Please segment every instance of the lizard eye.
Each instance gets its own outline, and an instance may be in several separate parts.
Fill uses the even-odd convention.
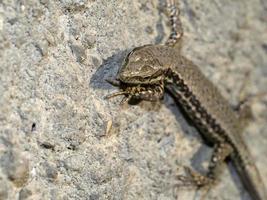
[[[152,67],[148,65],[145,65],[142,67],[142,71],[150,71],[154,69]]]

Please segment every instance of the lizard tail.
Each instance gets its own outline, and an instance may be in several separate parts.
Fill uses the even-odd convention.
[[[246,152],[246,162],[238,156],[232,159],[235,167],[244,186],[252,198],[254,200],[267,200],[267,194],[265,186],[263,181],[261,178],[257,168],[253,162],[251,162],[252,158],[249,152]],[[236,158],[239,157],[239,159]]]

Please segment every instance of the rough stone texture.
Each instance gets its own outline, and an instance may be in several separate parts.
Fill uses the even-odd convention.
[[[201,170],[205,167],[212,150],[204,144],[196,129],[187,122],[170,97],[166,95],[164,102],[155,103],[143,102],[136,106],[119,105],[120,98],[107,101],[102,98],[117,89],[105,83],[104,79],[115,75],[125,55],[131,48],[150,43],[160,43],[165,41],[169,32],[167,20],[162,11],[163,2],[151,0],[62,0],[58,1],[46,0],[0,0],[0,199],[85,199],[94,200],[115,199],[157,199],[161,200],[184,199],[191,199],[202,194],[191,189],[177,188],[176,174],[183,173],[182,166],[189,165]],[[183,51],[185,55],[199,65],[203,71],[220,89],[233,105],[237,102],[240,89],[244,81],[248,81],[247,94],[266,92],[267,78],[267,4],[265,0],[246,1],[242,0],[181,0],[182,20],[185,32]],[[254,119],[244,135],[267,186],[267,130],[267,96],[252,100]],[[206,199],[226,200],[249,199],[234,170],[230,167],[224,171],[219,183],[209,193]]]

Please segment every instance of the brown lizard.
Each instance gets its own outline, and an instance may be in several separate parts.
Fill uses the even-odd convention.
[[[110,98],[119,95],[124,95],[123,102],[133,99],[152,101],[156,101],[163,98],[164,90],[168,91],[192,121],[203,137],[214,149],[210,162],[207,174],[202,175],[188,168],[189,177],[179,177],[184,180],[188,180],[195,185],[199,187],[207,186],[211,187],[222,171],[222,164],[228,157],[234,165],[246,189],[254,200],[266,200],[267,196],[265,187],[246,144],[243,139],[241,134],[244,128],[242,121],[242,116],[246,109],[241,109],[239,113],[233,109],[225,98],[221,94],[214,84],[205,77],[194,63],[184,57],[180,54],[181,40],[183,33],[182,26],[179,17],[179,11],[176,6],[174,0],[168,0],[167,4],[172,28],[171,34],[165,45],[147,45],[135,48],[128,55],[118,73],[116,80],[109,80],[110,83],[121,88],[122,90],[108,96]]]

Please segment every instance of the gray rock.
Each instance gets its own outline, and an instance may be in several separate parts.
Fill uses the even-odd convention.
[[[1,200],[8,199],[8,186],[6,182],[6,181],[0,179],[0,198]]]
[[[27,183],[29,176],[29,163],[28,159],[27,159],[16,150],[15,149],[8,152],[2,156],[1,161],[1,166],[3,171],[7,176],[10,181],[17,187],[21,187]]]
[[[62,0],[58,1],[40,0],[15,1],[9,0],[1,0],[0,5],[0,186],[0,199],[97,199],[101,200],[112,199],[194,199],[195,190],[177,188],[177,174],[183,173],[183,166],[188,165],[204,171],[212,149],[204,144],[196,129],[189,124],[171,98],[166,93],[164,102],[153,103],[143,102],[137,105],[119,105],[120,97],[106,101],[103,96],[118,90],[104,80],[115,76],[124,58],[132,48],[146,44],[164,43],[169,33],[168,21],[163,9],[164,1],[132,0]],[[183,54],[197,64],[200,68],[218,87],[231,104],[236,104],[244,81],[248,80],[244,94],[254,94],[266,92],[267,79],[266,22],[267,5],[265,1],[258,0],[252,1],[234,0],[217,1],[211,0],[180,0],[181,18],[184,27]],[[267,171],[266,167],[267,139],[267,100],[265,96],[252,100],[254,119],[243,135],[246,140],[267,186]],[[226,168],[217,186],[211,189],[206,199],[230,200],[239,199],[249,199],[234,170]]]
[[[46,174],[47,178],[51,181],[55,181],[56,180],[58,176],[58,172],[56,166],[52,166],[54,165],[46,162],[44,163],[44,167]]]

